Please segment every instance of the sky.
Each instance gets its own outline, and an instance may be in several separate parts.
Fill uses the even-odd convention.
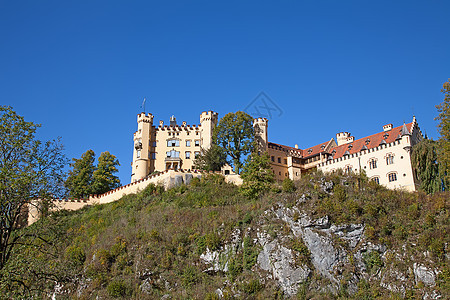
[[[201,111],[214,110],[222,117],[229,112],[244,110],[256,117],[267,117],[269,121],[269,141],[302,148],[306,148],[331,139],[339,132],[346,131],[359,138],[381,131],[383,125],[392,123],[396,126],[410,122],[415,115],[422,131],[435,140],[438,136],[435,106],[443,101],[442,84],[450,78],[450,41],[448,37],[450,1],[325,1],[196,1],[97,1],[0,0],[0,105],[9,105],[28,121],[42,124],[37,137],[46,140],[62,137],[67,158],[79,158],[88,149],[94,150],[97,156],[107,150],[120,160],[119,174],[122,184],[130,183],[133,143],[132,137],[137,128],[136,117],[142,111],[141,102],[146,98],[145,111],[155,115],[155,123],[163,119],[167,125],[172,114],[179,123],[198,124]]]

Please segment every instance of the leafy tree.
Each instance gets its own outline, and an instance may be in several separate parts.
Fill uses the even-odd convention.
[[[213,140],[216,145],[221,146],[232,159],[234,167],[234,171],[239,174],[242,166],[241,158],[242,159],[251,152],[254,146],[254,141],[253,118],[245,112],[239,111],[239,112],[226,114],[220,121],[214,132]]]
[[[242,172],[241,176],[243,180],[243,183],[240,188],[242,194],[250,198],[255,198],[262,194],[270,189],[271,185],[274,181],[274,175],[270,163],[269,154],[266,152],[260,155],[253,152],[247,159]]]
[[[195,159],[194,164],[194,168],[201,170],[210,171],[220,171],[223,166],[227,163],[227,155],[224,150],[224,149],[216,145],[212,144],[210,148],[202,151],[202,153]]]
[[[63,153],[63,147],[59,140],[41,142],[35,138],[35,132],[41,125],[26,121],[8,106],[0,106],[0,235],[0,270],[3,269],[9,259],[13,249],[20,244],[27,233],[17,230],[20,226],[20,217],[27,206],[32,205],[32,199],[59,196],[63,190],[63,168],[67,161]]]
[[[120,180],[114,173],[118,172],[117,166],[120,166],[118,159],[107,151],[101,153],[98,160],[98,164],[96,169],[93,173],[92,193],[97,194],[101,194],[116,188],[121,185]]]
[[[450,79],[443,84],[443,88],[441,91],[445,94],[444,100],[442,103],[436,106],[439,112],[439,116],[435,119],[440,121],[438,125],[440,136],[439,142],[440,146],[440,150],[438,153],[439,161],[442,165],[445,173],[444,178],[447,188],[450,183]]]
[[[95,163],[95,154],[93,150],[87,150],[81,157],[80,159],[73,158],[71,166],[73,169],[69,173],[69,175],[66,181],[66,188],[68,189],[70,197],[77,198],[83,198],[89,196],[92,192],[93,175],[95,170],[94,161]]]
[[[438,164],[438,143],[432,140],[425,139],[421,141],[421,142],[414,146],[411,158],[411,163],[419,183],[419,189],[429,194],[443,190],[442,189],[442,174],[443,176],[442,164]]]

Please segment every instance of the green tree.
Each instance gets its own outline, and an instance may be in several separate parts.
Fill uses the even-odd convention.
[[[223,166],[227,163],[227,155],[224,150],[224,149],[216,145],[212,144],[210,148],[202,151],[202,152],[194,161],[194,168],[196,169],[208,171],[220,171]]]
[[[241,176],[243,180],[243,184],[241,185],[240,190],[242,194],[250,198],[257,198],[257,197],[270,189],[272,184],[274,181],[274,175],[270,163],[269,154],[266,152],[258,156],[258,153],[253,153],[248,157],[243,169]]]
[[[95,194],[101,194],[107,192],[120,186],[120,179],[114,174],[118,172],[117,166],[120,166],[118,159],[107,151],[106,152],[102,152],[98,159],[98,163],[97,167],[93,173],[93,181],[91,191]]]
[[[438,109],[439,114],[436,118],[439,122],[438,126],[440,135],[439,143],[440,145],[438,155],[439,162],[442,164],[445,173],[444,177],[445,185],[448,187],[450,184],[450,79],[443,84],[443,89],[440,91],[444,93],[444,101],[440,104],[435,107]]]
[[[233,162],[234,171],[239,174],[242,166],[242,159],[251,152],[254,147],[254,141],[253,118],[245,112],[239,111],[238,112],[226,114],[220,121],[214,132],[213,140],[215,144],[223,148],[227,155],[230,156]]]
[[[63,147],[59,140],[41,142],[35,138],[35,132],[41,125],[26,121],[8,106],[0,106],[0,235],[0,270],[4,268],[14,248],[21,244],[26,232],[18,231],[22,214],[27,206],[33,205],[32,199],[51,197],[58,197],[63,191],[63,180],[64,174],[63,169],[67,161],[63,153]]]
[[[419,184],[419,189],[429,194],[432,193],[437,192],[442,190],[442,174],[443,176],[442,164],[438,164],[438,143],[432,140],[425,139],[414,146],[413,151],[411,157],[411,162]]]
[[[95,154],[93,150],[87,150],[80,159],[72,158],[73,163],[70,165],[72,168],[66,181],[66,187],[68,190],[70,197],[77,198],[84,198],[89,196],[92,192],[93,176],[95,169],[94,163],[95,161]]]

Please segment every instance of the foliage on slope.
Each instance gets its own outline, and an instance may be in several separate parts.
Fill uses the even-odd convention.
[[[216,289],[222,289],[225,297],[265,299],[283,297],[275,281],[262,281],[255,265],[259,249],[252,241],[254,237],[250,235],[244,238],[241,252],[231,261],[227,272],[209,272],[199,257],[208,249],[214,251],[225,245],[236,229],[258,228],[263,213],[282,202],[287,206],[295,206],[315,219],[327,215],[335,224],[362,223],[366,224],[366,238],[374,243],[382,243],[393,249],[406,249],[411,257],[423,258],[423,252],[428,252],[440,274],[437,281],[437,289],[444,295],[449,295],[450,275],[448,259],[449,229],[449,193],[430,195],[388,190],[362,177],[337,175],[325,176],[319,173],[311,173],[285,192],[278,187],[258,200],[248,200],[240,194],[238,188],[224,183],[221,176],[211,176],[165,192],[160,187],[150,186],[139,194],[126,196],[117,202],[85,208],[81,211],[56,213],[23,230],[28,236],[28,244],[14,250],[14,257],[0,275],[0,292],[8,297],[50,296],[56,291],[63,297],[71,296],[87,299],[98,297],[103,299],[132,297],[154,299],[167,294],[175,298],[217,299]],[[333,293],[320,286],[324,280],[316,273],[299,289],[298,298],[321,298],[328,299],[354,297],[354,299],[399,296],[381,288],[376,282],[361,280],[358,291],[354,296],[342,291]],[[308,250],[301,240],[293,240],[290,246],[302,261],[309,261]],[[269,234],[282,235],[290,231],[284,223],[273,221],[272,225],[265,229]],[[367,255],[367,268],[378,269],[381,263],[379,257]],[[421,295],[421,286],[407,291],[406,296]],[[37,229],[46,231],[38,240],[33,234]],[[228,281],[233,289],[223,290],[224,281]],[[307,200],[298,204],[299,197]]]

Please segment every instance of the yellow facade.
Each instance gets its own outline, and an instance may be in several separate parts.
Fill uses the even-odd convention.
[[[153,124],[154,115],[142,113],[137,117],[138,129],[134,134],[134,146],[132,168],[132,182],[142,179],[155,172],[159,172],[171,169],[175,170],[180,169],[188,170],[192,169],[193,161],[196,156],[200,154],[202,149],[207,149],[211,146],[213,129],[217,125],[218,117],[218,113],[212,111],[202,112],[200,116],[200,124],[196,125],[187,125],[185,121],[178,125],[174,116],[172,117],[168,125],[164,125],[164,121],[159,121],[158,127]]]

